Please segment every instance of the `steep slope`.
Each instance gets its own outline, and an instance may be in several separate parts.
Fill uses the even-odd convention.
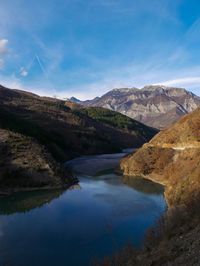
[[[133,135],[137,143],[135,146],[141,146],[141,143],[144,143],[148,140],[146,139],[150,139],[159,131],[155,129],[145,125],[128,117],[117,112],[116,112],[106,109],[98,107],[92,107],[82,108],[75,106],[77,107],[73,107],[74,113],[75,113],[80,116],[81,115],[85,115],[91,118],[100,123],[102,123],[111,127],[117,128],[124,131],[129,132]]]
[[[101,97],[96,98],[92,100],[81,102],[86,106],[97,106],[107,108],[119,112],[137,120],[148,125],[153,127],[162,129],[167,127],[178,120],[180,117],[193,111],[200,105],[200,98],[192,93],[186,90],[181,88],[177,88],[161,86],[146,86],[142,89],[133,88],[115,89],[107,93]]]
[[[148,143],[143,145],[135,154],[131,154],[121,162],[121,168],[125,175],[134,176],[144,176],[164,184],[166,185],[165,195],[170,206],[188,203],[192,197],[198,196],[200,193],[200,107],[197,110],[190,114],[185,116],[181,119],[172,127],[159,133]]]
[[[1,166],[0,187],[4,188],[21,187],[27,187],[56,186],[63,183],[63,174],[66,183],[66,175],[70,181],[69,174],[64,174],[60,164],[68,159],[86,154],[91,154],[115,152],[127,147],[138,147],[155,135],[156,131],[132,120],[133,125],[136,124],[135,128],[130,129],[112,125],[91,117],[87,114],[81,111],[79,105],[47,97],[40,97],[34,94],[22,91],[8,89],[0,86],[0,141],[1,148],[0,152],[1,160]]]
[[[5,130],[0,129],[0,182],[1,192],[11,191],[10,188],[14,191],[19,189],[49,187],[47,188],[56,187],[62,187],[70,184],[75,181],[71,175],[61,167],[59,163],[54,160],[47,150],[36,141],[29,137],[24,136],[24,135]]]
[[[134,247],[127,247],[121,252],[106,262],[106,265],[125,265],[129,266],[133,265],[137,266],[141,265],[146,266],[154,265],[155,266],[183,266],[200,265],[200,223],[200,209],[199,205],[200,193],[200,108],[190,114],[185,116],[170,128],[159,133],[148,143],[143,145],[137,152],[126,157],[121,162],[121,168],[126,176],[125,182],[144,177],[165,185],[165,195],[169,207],[166,213],[159,221],[149,232],[142,250],[135,250]]]

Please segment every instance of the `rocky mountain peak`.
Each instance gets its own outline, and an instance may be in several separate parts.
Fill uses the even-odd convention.
[[[81,101],[75,97],[72,97],[68,100],[75,103],[80,103]]]
[[[171,95],[179,95],[188,94],[192,94],[185,89],[183,88],[174,87],[170,87],[162,85],[148,85],[144,86],[141,90],[142,91],[161,92],[160,93]]]
[[[183,88],[172,87],[168,87],[163,85],[148,85],[140,89],[134,88],[116,88],[108,92],[101,97],[97,98],[93,100],[82,102],[83,105],[88,106],[104,107],[119,112],[146,124],[150,126],[155,127],[162,129],[177,121],[180,117],[195,110],[200,104],[200,97],[197,96]]]
[[[167,87],[163,85],[148,85],[144,86],[141,90],[145,90],[144,91],[146,90],[151,91],[159,90],[163,90],[163,91],[167,89],[169,87]]]

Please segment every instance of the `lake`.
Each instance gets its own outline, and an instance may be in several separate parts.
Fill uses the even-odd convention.
[[[104,256],[111,255],[128,243],[131,243],[137,247],[141,246],[146,232],[155,222],[166,209],[166,205],[163,194],[163,188],[157,184],[137,178],[132,179],[114,174],[113,168],[117,166],[121,157],[126,154],[107,155],[88,156],[72,160],[66,164],[71,167],[77,175],[79,180],[79,184],[67,190],[54,190],[42,191],[22,192],[14,194],[8,197],[0,198],[0,265],[11,266],[40,266],[44,265],[53,266],[80,266],[91,265],[92,260],[104,258]]]

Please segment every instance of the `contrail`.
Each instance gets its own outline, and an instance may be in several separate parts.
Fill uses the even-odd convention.
[[[38,55],[36,54],[35,53],[35,57],[44,75],[48,78],[48,76],[46,71]]]
[[[35,57],[40,67],[42,72],[46,78],[50,86],[52,87],[53,84],[52,83],[49,78],[47,71],[46,71],[44,66],[41,60],[40,61],[40,57],[36,54],[35,53]]]

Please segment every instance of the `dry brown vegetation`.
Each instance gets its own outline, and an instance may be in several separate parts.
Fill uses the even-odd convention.
[[[158,266],[163,265],[169,266],[186,265],[184,266],[200,265],[200,209],[199,205],[200,197],[200,108],[191,114],[184,117],[172,127],[159,133],[147,144],[146,144],[135,153],[124,158],[121,163],[121,168],[127,176],[141,176],[161,183],[165,185],[165,195],[169,208],[167,212],[148,234],[143,250],[136,252],[132,246],[132,253],[129,248],[126,256],[121,253],[110,259],[105,265],[140,265],[147,266],[154,265]]]
[[[184,117],[172,127],[159,133],[147,144],[146,144],[135,153],[130,155],[122,160],[121,167],[125,175],[133,175],[142,176],[154,180],[163,184],[166,186],[165,195],[170,206],[178,205],[187,203],[190,199],[199,193],[200,189],[200,109],[198,109],[191,114]]]

